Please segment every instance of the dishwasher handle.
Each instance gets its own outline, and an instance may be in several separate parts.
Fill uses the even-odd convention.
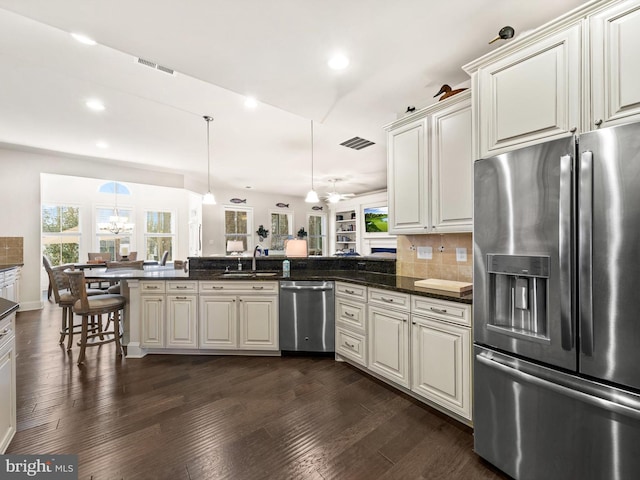
[[[289,290],[298,291],[305,290],[310,291],[308,290],[315,291],[326,291],[333,290],[333,286],[281,286],[282,291],[283,290]]]

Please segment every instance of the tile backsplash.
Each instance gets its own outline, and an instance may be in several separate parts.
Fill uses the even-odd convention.
[[[397,275],[420,278],[422,279],[431,278],[460,281],[471,282],[473,269],[472,256],[472,233],[461,233],[459,234],[402,235],[397,236]],[[418,259],[418,247],[432,247],[432,259]],[[457,261],[456,248],[466,248],[466,261]]]
[[[15,264],[23,264],[23,237],[0,237],[0,265]]]

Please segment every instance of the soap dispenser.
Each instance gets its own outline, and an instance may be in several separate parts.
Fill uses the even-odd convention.
[[[242,259],[238,258],[238,271],[241,271],[242,269],[242,265],[241,260]]]

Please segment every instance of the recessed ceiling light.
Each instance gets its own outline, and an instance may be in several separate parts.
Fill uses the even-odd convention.
[[[100,100],[95,99],[91,99],[86,102],[86,106],[90,109],[96,111],[101,111],[105,110],[105,106],[104,105]]]
[[[71,33],[71,36],[77,41],[86,45],[90,45],[92,46],[97,44],[97,42],[89,37],[85,35],[78,33]]]
[[[249,97],[246,97],[244,104],[245,107],[251,109],[256,108],[258,103],[256,99],[253,97]]]
[[[105,149],[109,147],[109,146],[106,142],[102,141],[99,141],[95,143],[98,148]]]
[[[337,54],[329,59],[328,65],[332,69],[337,70],[341,70],[346,68],[349,64],[349,59],[345,55],[341,54]]]

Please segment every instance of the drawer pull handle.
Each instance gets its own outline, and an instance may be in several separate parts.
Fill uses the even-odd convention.
[[[255,290],[261,290],[265,288],[262,286],[253,286],[252,288]]]
[[[344,315],[352,318],[356,316],[355,315],[349,312],[344,312]]]
[[[345,292],[349,294],[355,294],[355,291],[353,290],[345,289]]]
[[[445,309],[440,309],[432,307],[430,307],[430,310],[437,313],[446,314],[447,312],[447,310]]]
[[[154,289],[158,289],[158,286],[148,286],[145,288],[149,290]]]
[[[349,344],[346,340],[344,343],[344,345],[350,348],[355,349],[355,345],[353,345]]]
[[[381,299],[382,300],[389,303],[393,303],[393,298],[390,298],[380,297]]]
[[[221,290],[225,287],[221,286],[211,286],[211,289],[214,290]]]
[[[189,287],[185,286],[177,286],[174,288],[179,289],[186,289]]]
[[[188,298],[185,296],[177,296],[176,299],[179,300],[185,300]]]
[[[0,338],[1,338],[9,334],[10,332],[11,331],[7,328],[5,328],[0,334]]]

